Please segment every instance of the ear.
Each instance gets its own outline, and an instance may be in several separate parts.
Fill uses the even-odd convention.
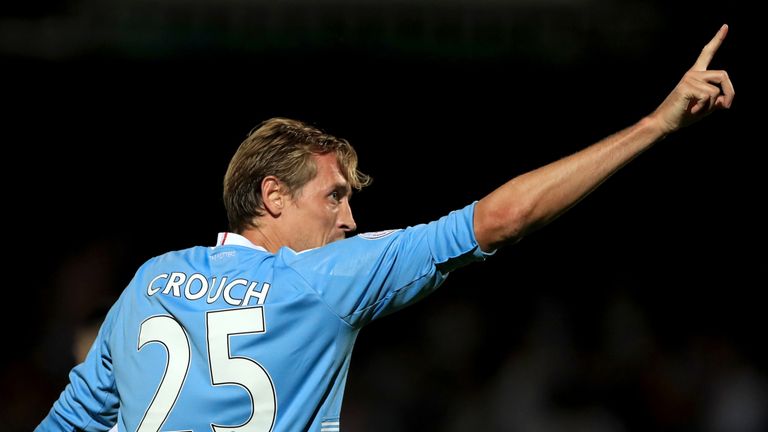
[[[265,208],[272,216],[276,217],[281,214],[285,204],[285,196],[282,194],[284,187],[280,181],[274,176],[267,176],[262,180],[261,187],[261,192]]]

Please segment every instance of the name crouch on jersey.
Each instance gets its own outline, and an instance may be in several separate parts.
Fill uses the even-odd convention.
[[[160,273],[149,282],[147,289],[147,295],[152,296],[159,293],[189,300],[199,300],[205,298],[208,304],[212,304],[222,296],[227,304],[234,306],[247,306],[255,299],[255,305],[263,305],[271,285],[267,282],[252,281],[242,278],[229,280],[227,276],[220,277],[214,276],[206,276],[200,273],[195,273],[188,276],[185,272]]]

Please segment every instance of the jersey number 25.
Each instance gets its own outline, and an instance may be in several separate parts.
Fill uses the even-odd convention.
[[[267,432],[273,429],[276,411],[276,397],[273,383],[265,369],[254,360],[244,357],[232,357],[229,348],[229,336],[265,333],[263,306],[206,312],[206,329],[211,381],[212,385],[237,385],[243,387],[250,396],[252,407],[252,415],[244,424],[233,426],[210,424],[215,432]],[[167,349],[167,365],[157,390],[139,425],[137,432],[158,432],[167,419],[179,396],[188,373],[190,362],[190,352],[189,339],[183,326],[171,316],[162,315],[150,317],[142,323],[139,335],[138,350],[142,349],[147,343],[160,343]]]

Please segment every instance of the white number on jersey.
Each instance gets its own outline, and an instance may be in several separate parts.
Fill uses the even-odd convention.
[[[211,424],[215,432],[269,432],[273,428],[276,411],[276,397],[274,387],[268,373],[260,364],[249,358],[243,357],[231,357],[229,339],[231,335],[256,334],[266,332],[262,306],[252,308],[233,309],[218,311],[211,311],[206,314],[206,326],[211,382],[214,386],[223,385],[237,385],[243,387],[250,395],[252,407],[252,415],[244,424],[237,426],[226,426]],[[181,391],[189,369],[190,361],[190,348],[186,332],[179,322],[169,316],[154,316],[144,321],[140,328],[138,351],[148,343],[156,342],[162,344],[167,350],[167,365],[159,386],[136,432],[158,432],[169,416]]]

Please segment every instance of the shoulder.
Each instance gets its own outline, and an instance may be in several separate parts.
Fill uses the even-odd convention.
[[[153,257],[146,261],[147,263],[168,261],[171,260],[187,259],[191,257],[202,256],[208,256],[216,249],[212,247],[194,246],[194,247],[170,251],[164,253]]]
[[[138,276],[147,271],[150,271],[159,267],[165,267],[165,268],[177,266],[183,264],[187,264],[198,262],[207,258],[215,248],[198,246],[183,249],[170,251],[157,255],[146,260],[136,271],[136,275]]]
[[[376,240],[385,238],[390,236],[398,232],[403,231],[400,229],[392,229],[388,230],[362,233],[356,236],[364,240]]]
[[[380,248],[384,245],[394,242],[404,230],[400,229],[393,229],[384,231],[362,233],[345,239],[328,244],[324,246],[297,252],[287,247],[283,247],[277,252],[277,256],[286,263],[305,261],[322,260],[332,256],[340,254],[361,253]]]
[[[396,229],[384,231],[364,233],[317,248],[302,251],[298,252],[286,247],[282,248],[277,252],[276,257],[279,261],[301,273],[307,271],[331,274],[343,274],[359,268],[361,264],[379,258],[398,243],[400,237],[405,230]]]

